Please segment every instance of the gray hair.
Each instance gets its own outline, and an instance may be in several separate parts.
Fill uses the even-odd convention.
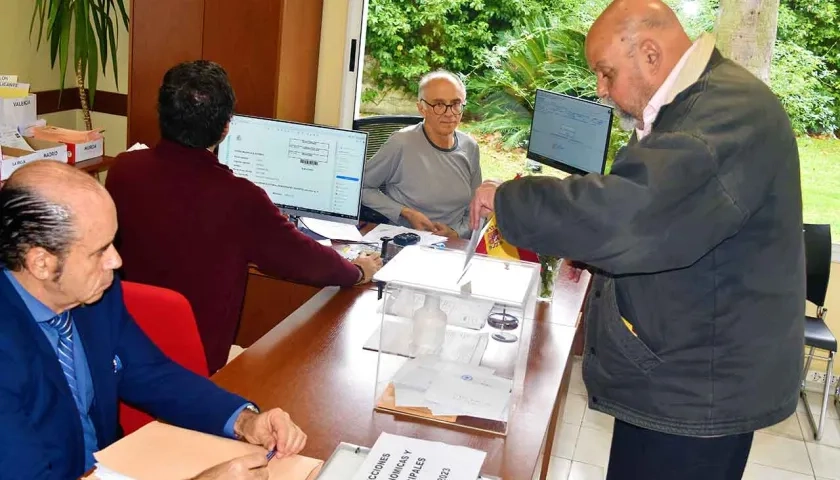
[[[466,88],[464,83],[460,77],[446,70],[441,70],[443,69],[428,73],[421,78],[418,85],[418,101],[424,99],[424,95],[425,87],[432,81],[440,79],[445,79],[451,82],[463,93],[463,97],[466,98]]]
[[[49,200],[31,187],[20,185],[8,185],[0,189],[0,267],[19,272],[25,267],[25,257],[30,249],[40,247],[59,258],[59,274],[64,261],[75,238],[75,232],[72,215],[68,206]]]

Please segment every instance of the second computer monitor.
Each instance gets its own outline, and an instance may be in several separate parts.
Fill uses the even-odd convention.
[[[549,166],[574,174],[604,173],[609,143],[612,120],[612,108],[586,100],[544,90],[537,90],[534,105],[534,112],[527,157]]]
[[[366,132],[360,132],[272,119],[236,115],[231,119],[228,136],[219,146],[218,155],[220,162],[232,169],[236,175],[248,179],[263,189],[275,205],[288,215],[303,216],[355,224],[359,218],[367,136]]]

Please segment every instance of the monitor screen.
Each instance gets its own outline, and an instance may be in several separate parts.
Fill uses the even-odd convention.
[[[578,98],[538,89],[536,93],[533,118],[527,157],[549,166],[571,173],[580,174],[595,173],[604,174],[612,122],[612,107]]]
[[[219,145],[218,156],[221,163],[228,166],[238,176],[248,179],[265,190],[272,202],[286,214],[325,219],[345,223],[357,223],[359,217],[367,134],[362,132],[270,119],[236,115],[231,119],[228,137]]]

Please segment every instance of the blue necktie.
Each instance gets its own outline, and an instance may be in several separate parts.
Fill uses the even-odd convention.
[[[78,409],[80,405],[80,399],[75,372],[74,363],[72,325],[72,321],[69,312],[65,312],[48,321],[48,325],[56,329],[59,337],[57,349],[58,359]]]

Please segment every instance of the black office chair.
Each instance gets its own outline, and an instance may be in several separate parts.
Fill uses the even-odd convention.
[[[366,162],[375,155],[393,133],[407,126],[415,125],[419,123],[424,119],[420,116],[400,115],[392,115],[388,116],[375,116],[356,119],[353,124],[353,130],[368,132],[368,140],[365,157]],[[360,221],[381,224],[391,224],[392,222],[386,217],[380,213],[362,204],[360,215]]]
[[[806,299],[817,306],[816,317],[805,316],[805,346],[810,347],[803,373],[803,378],[800,394],[804,402],[809,422],[814,432],[814,440],[820,440],[823,433],[830,392],[831,379],[833,371],[834,357],[838,350],[837,340],[824,321],[828,310],[824,307],[830,272],[832,247],[830,225],[819,225],[805,224],[804,229],[806,264]],[[819,421],[817,422],[808,402],[805,387],[805,380],[813,358],[827,361],[827,365]],[[840,411],[840,386],[834,396],[835,407]],[[814,355],[816,349],[827,351],[827,356]]]

